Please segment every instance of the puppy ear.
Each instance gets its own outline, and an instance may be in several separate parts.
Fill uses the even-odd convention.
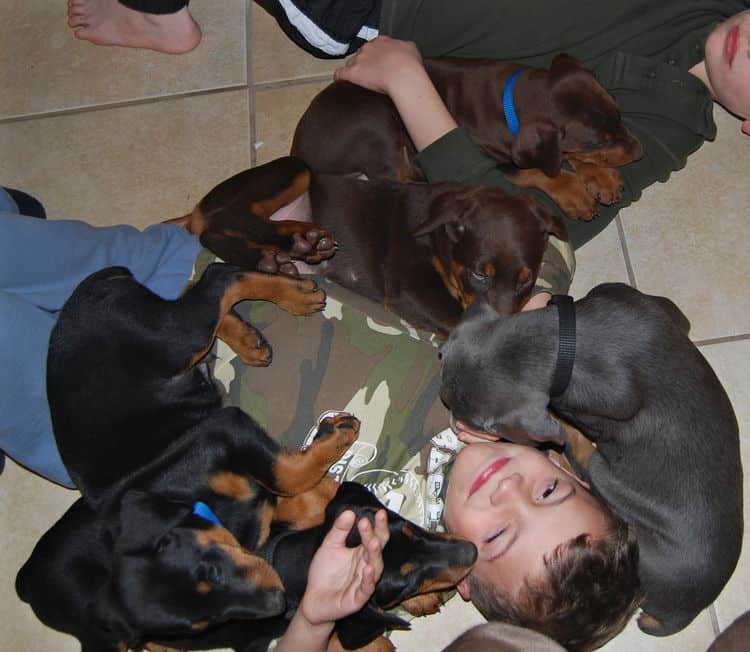
[[[555,56],[550,66],[550,73],[554,76],[564,75],[576,69],[589,71],[589,68],[580,60],[566,53],[562,53]]]
[[[540,224],[543,231],[548,234],[556,236],[559,240],[568,241],[569,238],[566,224],[561,216],[548,210],[542,203],[530,195],[525,195],[529,202],[529,208]]]
[[[140,491],[127,491],[124,496],[120,505],[118,529],[110,532],[116,541],[116,547],[119,552],[136,550],[144,546],[150,546],[165,534],[176,526],[192,512],[192,506],[185,503],[181,503],[169,500],[156,494]]]
[[[555,177],[560,174],[562,163],[562,156],[561,137],[558,127],[549,121],[535,121],[531,124],[521,126],[519,133],[514,140],[511,147],[511,153],[513,164],[520,168],[540,168],[548,177]]]
[[[548,409],[549,398],[544,392],[529,392],[526,399],[504,418],[508,425],[504,427],[502,433],[505,438],[516,443],[525,444],[536,442],[548,442],[562,445],[567,441],[567,436],[562,426],[551,414]]]
[[[476,208],[476,201],[471,190],[462,191],[453,189],[439,194],[428,206],[429,216],[411,232],[414,237],[419,237],[429,234],[441,226],[446,226],[447,235],[455,242],[463,236],[463,223],[460,218]]]

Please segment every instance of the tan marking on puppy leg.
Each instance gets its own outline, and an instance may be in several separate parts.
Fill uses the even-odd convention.
[[[267,366],[270,361],[270,351],[268,345],[259,338],[256,331],[233,313],[229,311],[221,320],[217,329],[216,336],[227,344],[240,358],[246,364],[253,366]]]
[[[273,197],[253,202],[250,205],[250,209],[253,214],[264,219],[269,219],[271,215],[284,206],[297,198],[308,190],[310,184],[311,176],[309,172],[305,171],[294,178],[288,187],[278,194]]]
[[[208,582],[202,581],[197,584],[196,588],[196,592],[203,595],[210,593],[212,589],[211,585]]]
[[[238,500],[245,501],[250,500],[257,495],[257,487],[251,486],[248,479],[237,474],[226,471],[220,471],[210,477],[208,483],[210,488],[217,494]]]
[[[322,309],[322,304],[325,298],[324,294],[311,279],[301,279],[257,272],[248,272],[243,278],[227,288],[221,304],[220,317],[224,316],[238,302],[244,300],[264,300],[271,301],[287,312],[294,315],[308,314],[313,311]]]
[[[279,454],[274,463],[274,476],[277,482],[277,494],[284,496],[293,496],[309,490],[318,484],[331,465],[338,460],[357,438],[360,424],[358,420],[350,415],[342,413],[324,421],[321,428],[332,425],[332,432],[314,441],[311,446],[304,451],[286,451]]]
[[[247,272],[237,281],[228,286],[221,300],[216,322],[217,326],[206,347],[198,352],[191,358],[188,368],[194,367],[210,350],[219,327],[234,305],[243,300],[265,300],[273,302],[282,309],[294,315],[303,315],[322,310],[325,305],[325,294],[312,279],[301,279],[278,275],[255,272]]]
[[[339,487],[339,483],[329,476],[324,476],[318,485],[307,491],[292,497],[280,497],[274,516],[274,520],[289,524],[290,529],[297,530],[307,529],[323,523],[325,518],[325,510],[328,504],[334,497]]]

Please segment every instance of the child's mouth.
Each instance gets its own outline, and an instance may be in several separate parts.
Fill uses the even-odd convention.
[[[469,490],[469,496],[472,495],[488,481],[490,477],[502,469],[511,458],[504,457],[495,461],[486,467],[475,480]]]

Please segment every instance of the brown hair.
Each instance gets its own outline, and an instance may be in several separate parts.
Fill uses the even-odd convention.
[[[626,523],[610,514],[610,527],[602,537],[595,539],[585,533],[557,547],[551,558],[545,558],[546,579],[531,581],[527,578],[520,592],[520,599],[515,599],[500,592],[491,584],[472,574],[469,578],[471,600],[486,619],[502,621],[539,631],[557,641],[571,652],[585,652],[599,647],[622,630],[641,602],[642,598],[638,576],[638,548],[633,531]]]

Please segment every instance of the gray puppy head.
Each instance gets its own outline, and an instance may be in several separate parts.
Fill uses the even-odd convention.
[[[541,338],[529,337],[529,327],[538,327],[539,315],[524,313],[502,318],[486,303],[476,302],[464,315],[461,321],[441,348],[441,398],[456,420],[460,420],[472,428],[501,436],[516,443],[531,444],[537,442],[564,443],[565,434],[560,425],[548,412],[549,392],[552,370],[548,359],[556,360],[556,351],[545,351]]]

